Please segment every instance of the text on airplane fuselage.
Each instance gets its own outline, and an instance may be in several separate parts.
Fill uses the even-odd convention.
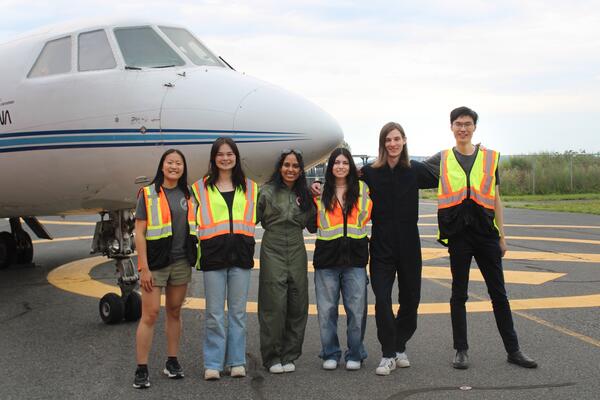
[[[10,114],[8,110],[1,110],[0,115],[0,125],[5,125],[12,124],[12,120]]]

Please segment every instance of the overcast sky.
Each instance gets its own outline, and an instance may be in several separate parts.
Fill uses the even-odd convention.
[[[506,154],[523,154],[544,151],[583,150],[587,152],[600,152],[600,1],[478,1],[474,0],[386,1],[315,0],[295,1],[280,0],[134,1],[54,1],[0,0],[1,16],[0,41],[42,25],[100,15],[127,16],[155,21],[174,21],[188,27],[211,49],[224,58],[238,70],[265,80],[307,97],[333,115],[341,125],[354,153],[376,154],[378,132],[383,124],[392,120],[401,123],[407,132],[410,154],[428,155],[453,143],[449,120],[450,109],[466,104],[481,114],[475,140]]]

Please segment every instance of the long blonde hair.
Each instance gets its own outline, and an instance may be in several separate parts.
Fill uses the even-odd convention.
[[[401,133],[402,137],[406,140],[406,135],[403,128],[399,123],[393,122],[388,122],[382,127],[379,138],[379,152],[377,158],[372,165],[373,168],[379,168],[387,164],[388,158],[388,153],[385,147],[386,139],[387,135],[393,130],[397,130]],[[405,168],[409,168],[410,164],[407,147],[405,143],[401,152],[399,162],[400,166]]]

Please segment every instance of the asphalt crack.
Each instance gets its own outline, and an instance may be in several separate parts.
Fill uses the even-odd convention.
[[[1,320],[0,319],[0,323],[5,323],[21,317],[32,311],[32,308],[28,302],[22,302],[21,304],[23,308],[24,309],[20,312],[16,314]]]

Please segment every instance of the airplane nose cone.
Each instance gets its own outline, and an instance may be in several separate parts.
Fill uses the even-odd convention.
[[[240,103],[234,119],[234,130],[239,132],[244,131],[260,132],[271,140],[281,142],[281,148],[291,148],[300,149],[303,153],[305,164],[312,164],[323,159],[336,147],[343,141],[343,132],[336,120],[322,109],[313,103],[299,96],[272,85],[266,85],[251,91]]]

